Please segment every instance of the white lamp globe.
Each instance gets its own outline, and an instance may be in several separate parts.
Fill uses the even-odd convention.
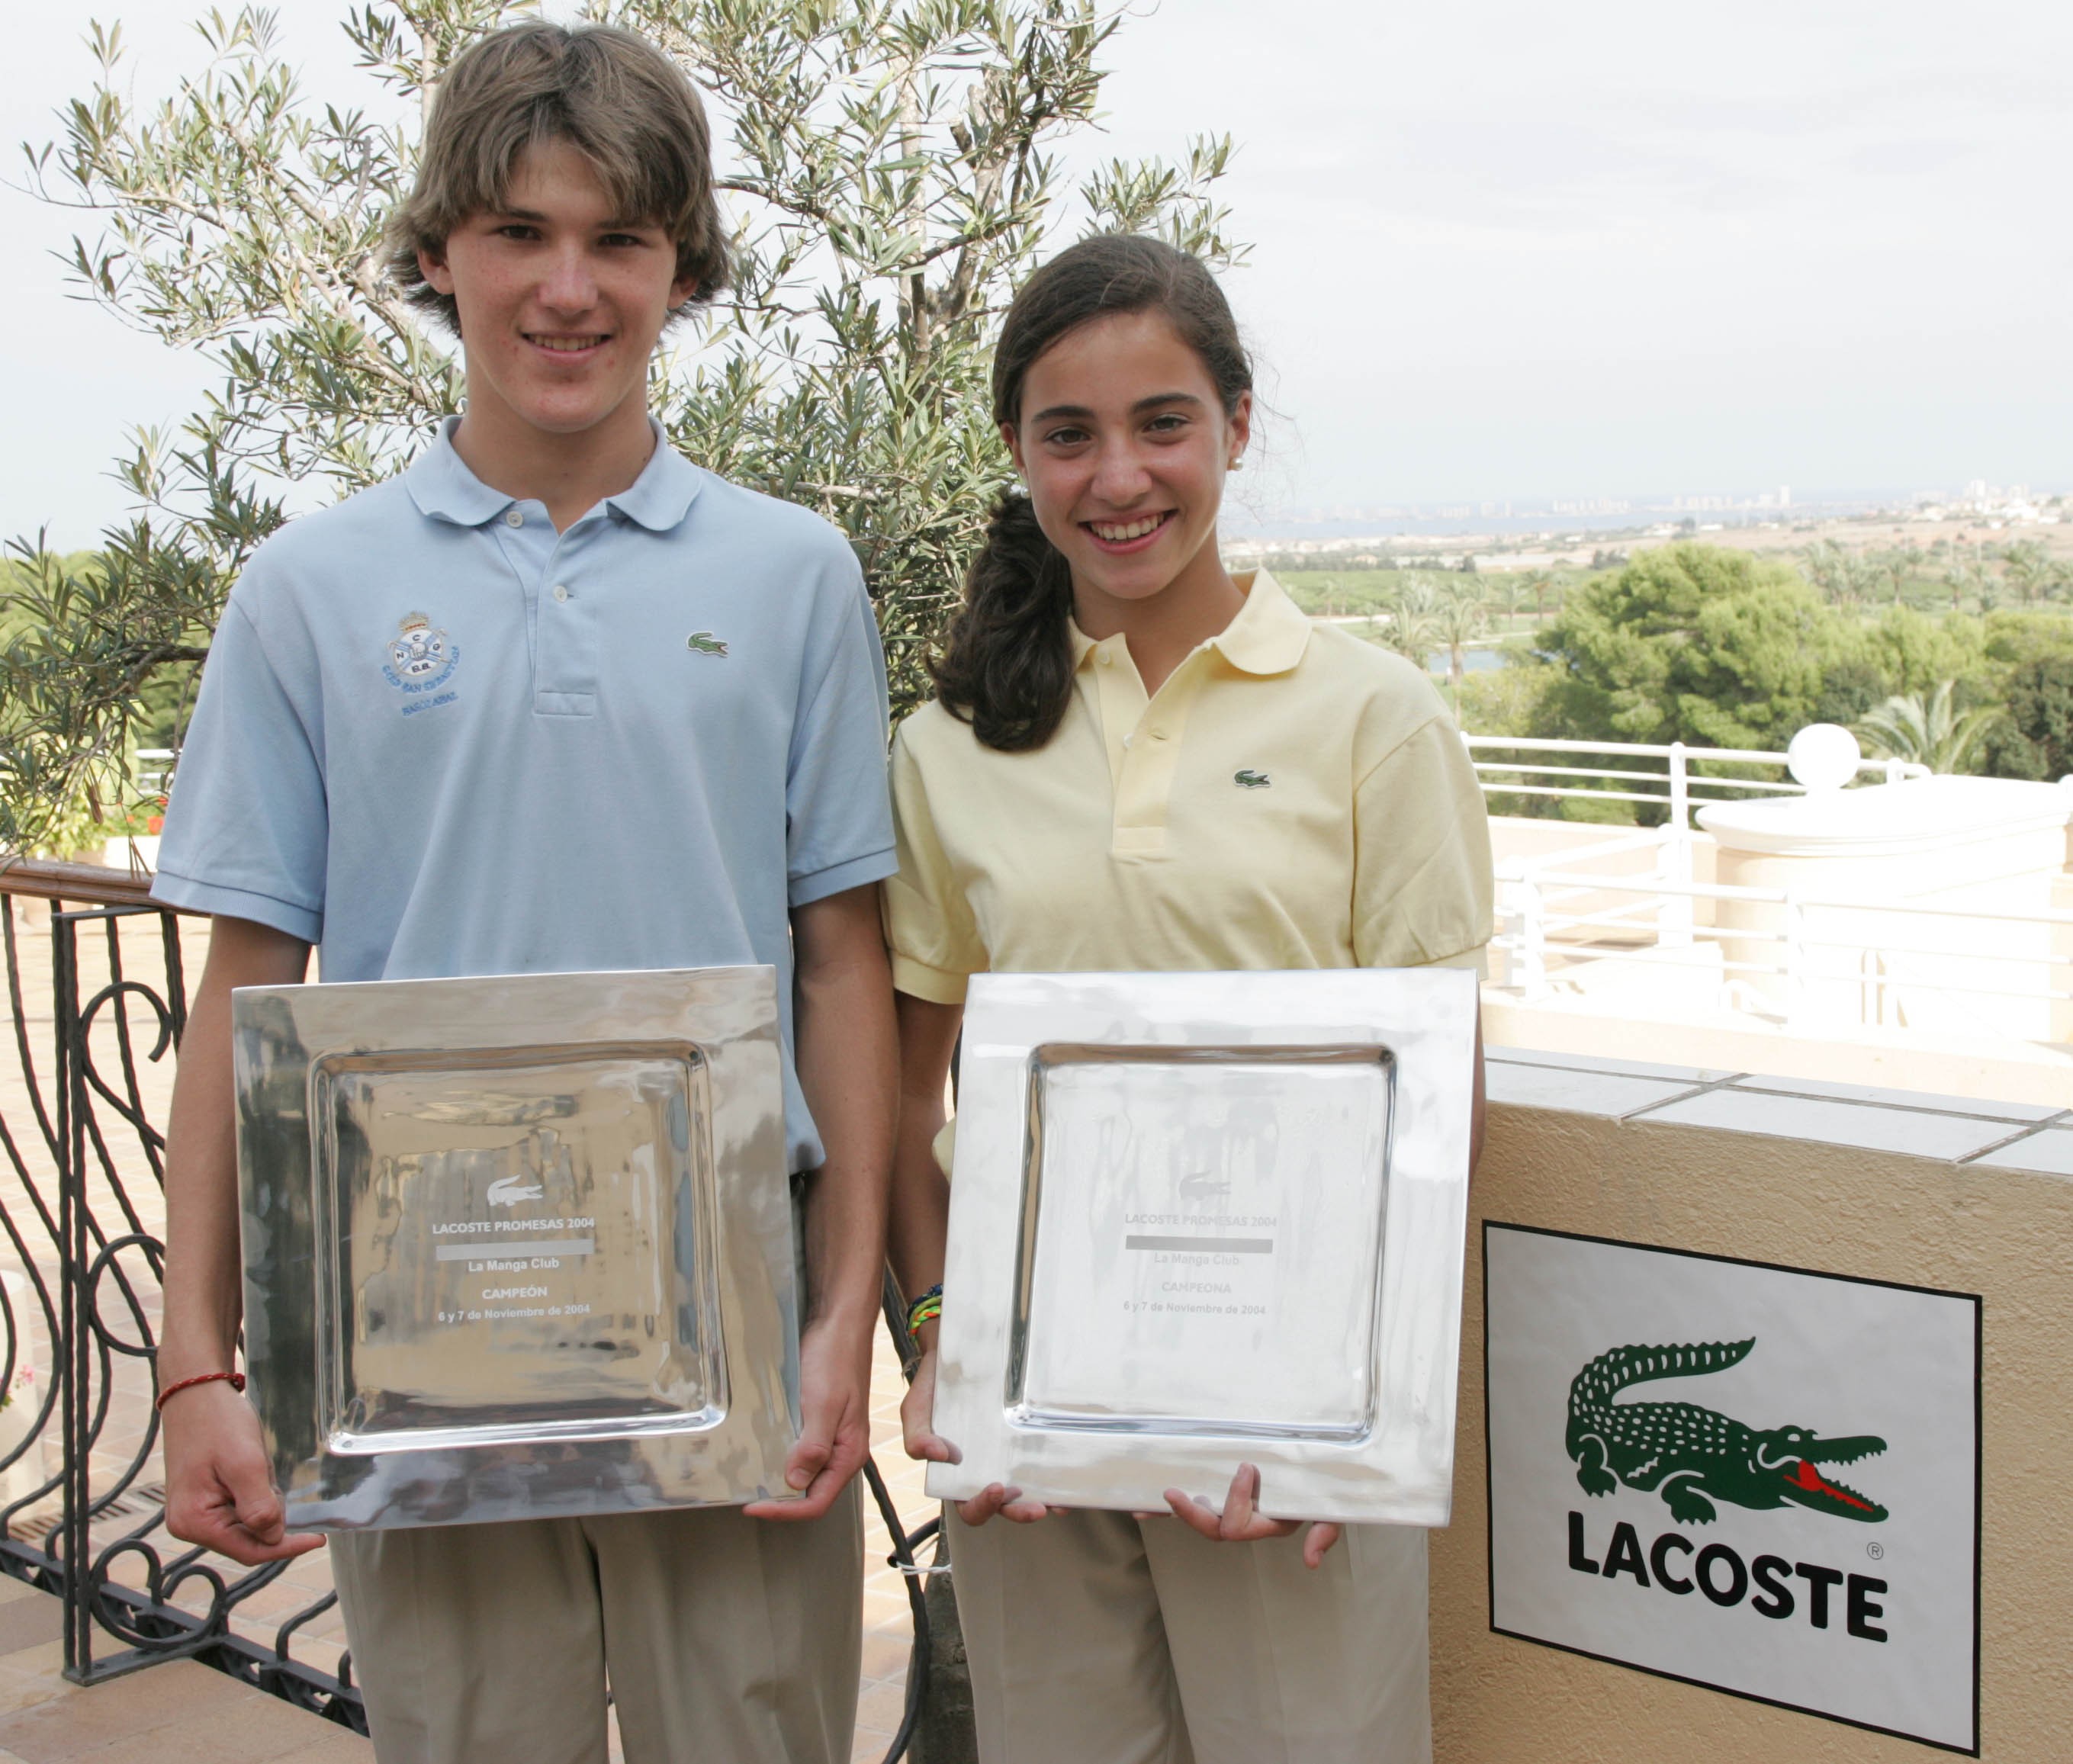
[[[1792,739],[1787,751],[1787,767],[1793,778],[1811,792],[1839,790],[1855,778],[1863,757],[1858,742],[1848,729],[1832,723],[1815,723],[1803,728]]]

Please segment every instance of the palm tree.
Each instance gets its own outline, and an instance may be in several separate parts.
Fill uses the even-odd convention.
[[[1556,587],[1556,578],[1552,571],[1541,568],[1525,572],[1520,585],[1534,597],[1535,624],[1545,621],[1545,598]]]
[[[1406,571],[1388,598],[1386,628],[1377,634],[1383,645],[1424,667],[1434,649],[1441,645],[1438,615],[1439,597],[1428,578]]]
[[[1464,653],[1466,648],[1489,629],[1490,605],[1479,583],[1465,581],[1450,584],[1439,599],[1435,610],[1439,641],[1448,652],[1449,684],[1457,705],[1465,671]]]
[[[1892,695],[1855,727],[1871,756],[1897,758],[1924,765],[1937,775],[1969,772],[1984,739],[2005,714],[2001,706],[1985,706],[1960,712],[1954,706],[1955,681],[1946,679],[1937,686],[1926,703],[1920,694]]]
[[[1825,599],[1843,608],[1853,608],[1867,595],[1879,570],[1858,554],[1847,550],[1833,539],[1823,539],[1806,548],[1802,571]]]
[[[2005,579],[2015,591],[2024,604],[2028,605],[2054,592],[2065,578],[2064,567],[2051,561],[2043,542],[2035,540],[2023,540],[2009,545],[2001,551]]]
[[[1515,620],[1526,600],[1533,591],[1530,580],[1526,576],[1507,574],[1492,578],[1488,591],[1490,596],[1502,610],[1506,621]]]
[[[1976,556],[1951,565],[1944,571],[1942,579],[1951,592],[1952,611],[1960,610],[1964,600],[1969,596],[1979,603],[1982,612],[1989,610],[1989,598],[1993,590],[1994,579]]]
[[[1897,605],[1902,602],[1904,584],[1913,576],[1919,560],[1915,549],[1911,546],[1885,552],[1870,562],[1870,572],[1874,579],[1890,584],[1893,603]]]

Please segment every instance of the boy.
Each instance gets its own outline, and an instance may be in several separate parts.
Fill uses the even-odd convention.
[[[391,270],[410,296],[456,330],[466,350],[466,412],[401,476],[291,525],[253,556],[220,623],[167,825],[157,897],[216,916],[183,1050],[169,1131],[165,1323],[159,1359],[172,1531],[250,1564],[298,1553],[323,1540],[286,1535],[253,1415],[229,1382],[241,1295],[228,1024],[233,987],[301,982],[314,944],[326,980],[769,962],[787,1006],[786,1123],[810,1276],[801,1346],[802,1435],[785,1468],[797,1502],[338,1535],[330,1547],[356,1667],[383,1764],[604,1764],[608,1676],[628,1760],[846,1761],[859,1675],[860,1544],[852,1478],[864,1457],[893,1087],[891,996],[874,885],[896,868],[884,780],[883,666],[857,565],[842,537],[810,514],[729,485],[674,454],[644,406],[649,357],[670,317],[723,286],[726,266],[700,101],[673,62],[630,35],[530,23],[484,38],[455,63],[431,113],[417,190],[391,224]]]

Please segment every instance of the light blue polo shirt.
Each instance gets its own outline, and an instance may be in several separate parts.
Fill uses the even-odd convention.
[[[777,968],[786,1028],[785,1096],[793,1169],[823,1159],[792,1061],[789,909],[886,877],[897,868],[885,781],[885,678],[876,626],[855,555],[842,534],[809,511],[744,490],[686,462],[661,439],[637,481],[558,535],[542,502],[515,501],[481,483],[451,446],[451,425],[404,474],[288,525],[253,554],[229,599],[211,649],[166,819],[155,896],[171,905],[258,921],[319,946],[324,981],[761,963]]]

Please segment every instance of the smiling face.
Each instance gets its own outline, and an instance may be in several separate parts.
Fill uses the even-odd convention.
[[[1085,614],[1090,604],[1140,602],[1201,577],[1223,579],[1214,538],[1225,474],[1248,440],[1251,394],[1243,394],[1228,417],[1206,366],[1162,311],[1151,311],[1102,316],[1066,333],[1030,365],[1021,385],[1020,419],[1002,431],[1025,478],[1038,524],[1070,565],[1076,599]]]
[[[644,394],[649,360],[671,310],[695,294],[695,283],[677,278],[678,246],[661,225],[615,213],[609,194],[581,153],[565,141],[552,140],[527,149],[515,165],[501,208],[474,214],[451,233],[440,254],[419,253],[427,282],[456,301],[465,351],[470,426],[513,437],[575,436],[647,427]]]

